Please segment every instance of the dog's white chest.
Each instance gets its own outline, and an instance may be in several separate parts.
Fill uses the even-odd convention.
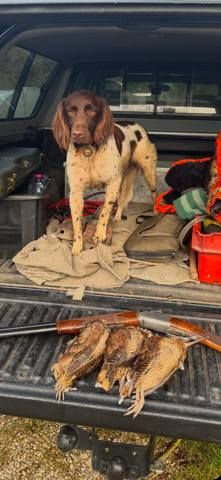
[[[97,153],[93,158],[89,166],[90,176],[91,179],[94,185],[97,183],[107,183],[116,176],[118,175],[119,167],[119,163],[116,158],[116,157],[108,155],[108,152],[104,151],[105,152],[97,152]]]
[[[79,181],[86,187],[91,186],[96,186],[100,184],[107,183],[119,174],[119,162],[117,152],[111,152],[110,148],[105,148],[105,146],[98,150],[94,147],[89,146],[82,148],[77,152],[72,148],[69,148],[67,156],[67,171],[70,185]]]

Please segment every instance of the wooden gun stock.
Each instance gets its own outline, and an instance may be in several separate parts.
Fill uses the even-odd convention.
[[[177,318],[173,318],[173,316],[170,320],[170,325],[174,328],[177,333],[182,332],[184,332],[201,337],[200,343],[201,343],[220,352],[221,352],[221,337],[217,335],[213,334],[213,333],[187,321]]]
[[[135,326],[135,327],[139,326],[139,321],[137,315],[135,311],[127,311],[123,312],[107,314],[101,315],[103,314],[82,317],[78,319],[60,320],[56,321],[57,331],[59,335],[64,334],[77,334],[89,323],[96,320],[103,321],[108,325],[112,326],[126,326],[124,327]]]

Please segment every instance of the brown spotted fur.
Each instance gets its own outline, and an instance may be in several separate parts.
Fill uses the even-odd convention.
[[[114,124],[109,106],[104,99],[96,96],[91,91],[77,91],[62,100],[54,117],[52,125],[55,138],[59,146],[67,152],[67,173],[70,189],[70,205],[74,231],[73,254],[79,254],[83,247],[82,225],[81,220],[83,209],[83,195],[86,188],[106,185],[106,191],[104,205],[96,228],[95,241],[105,242],[107,234],[107,227],[114,204],[117,203],[117,211],[115,215],[115,222],[120,220],[124,209],[132,198],[134,181],[137,173],[141,170],[151,191],[152,198],[155,199],[156,183],[156,162],[157,156],[155,147],[150,141],[144,129],[140,125],[133,122],[121,122]]]

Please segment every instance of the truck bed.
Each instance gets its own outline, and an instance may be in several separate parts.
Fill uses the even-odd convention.
[[[107,289],[102,290],[102,298],[105,298],[109,303],[111,298],[120,302],[122,299],[137,302],[150,301],[159,303],[166,306],[169,302],[176,305],[177,303],[184,305],[187,310],[194,308],[213,311],[220,311],[221,305],[221,286],[213,284],[207,284],[192,282],[186,282],[185,284],[171,285],[159,285],[152,282],[143,281],[138,279],[131,279],[118,289]],[[0,254],[0,289],[8,286],[17,287],[28,290],[33,288],[37,293],[44,289],[42,286],[37,286],[20,274],[17,270],[10,257],[10,249],[7,248],[8,256],[1,259],[1,251]],[[87,295],[100,298],[101,290],[90,289],[88,287],[86,290]],[[48,291],[58,291],[57,287],[47,287]]]
[[[96,372],[78,381],[77,389],[66,393],[64,401],[58,402],[55,397],[54,380],[51,374],[51,366],[65,348],[66,343],[70,337],[64,335],[60,337],[53,333],[0,339],[0,413],[76,424],[159,435],[221,442],[221,358],[219,353],[198,344],[189,350],[184,371],[178,371],[166,385],[146,399],[144,408],[135,420],[123,415],[130,402],[119,405],[117,388],[108,394],[94,387]],[[115,298],[113,310],[113,298],[88,292],[83,303],[73,303],[61,292],[40,288],[17,286],[4,286],[0,287],[0,327],[49,322],[83,315],[108,312],[115,310],[141,308],[159,311],[160,306],[171,315],[172,313],[196,321],[201,325],[221,335],[221,320],[217,309],[209,310],[190,307],[188,314],[184,305],[176,303],[159,304],[152,300],[124,297]]]

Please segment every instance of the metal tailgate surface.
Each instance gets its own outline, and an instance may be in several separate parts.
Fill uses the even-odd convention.
[[[114,428],[121,430],[144,432],[171,436],[216,441],[221,441],[221,354],[198,344],[189,349],[184,371],[178,371],[168,383],[146,399],[144,408],[141,414],[134,420],[123,415],[130,401],[118,406],[118,393],[116,387],[109,395],[94,387],[96,372],[80,380],[77,384],[77,389],[66,393],[64,401],[58,402],[55,397],[53,377],[51,373],[51,367],[60,353],[64,351],[66,344],[70,337],[64,335],[60,337],[54,333],[0,339],[0,413],[99,427]],[[63,305],[56,301],[51,302],[49,298],[37,302],[31,299],[5,298],[0,297],[0,327],[22,325],[36,323],[43,323],[85,315],[110,311],[110,307],[96,307],[70,303]],[[221,321],[216,314],[211,321],[206,313],[198,314],[189,316],[192,321],[196,321],[205,328],[209,328],[214,332],[221,335]],[[115,304],[116,310],[120,310],[122,306]],[[127,304],[128,309],[135,308]]]

